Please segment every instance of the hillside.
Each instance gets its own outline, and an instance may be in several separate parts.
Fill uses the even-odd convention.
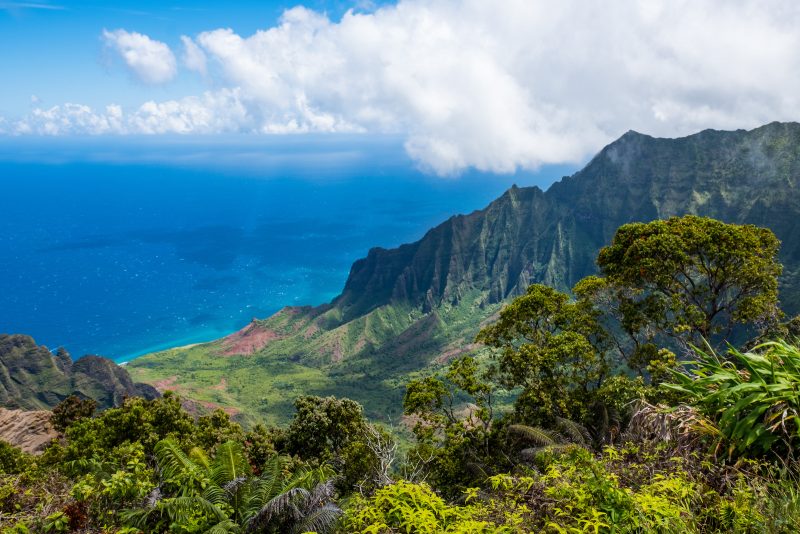
[[[153,399],[158,393],[148,384],[134,383],[126,370],[108,359],[97,356],[86,356],[74,362],[66,351],[60,348],[54,356],[46,347],[38,345],[30,336],[0,334],[0,405],[9,408],[19,408],[27,410],[36,410],[52,408],[67,396],[74,394],[95,399],[101,409],[119,404],[125,396],[141,396]]]
[[[292,398],[303,393],[344,395],[363,402],[372,417],[396,416],[408,374],[472,349],[470,342],[480,325],[492,316],[506,300],[521,293],[530,283],[542,282],[564,290],[595,270],[595,255],[621,224],[685,214],[705,215],[729,222],[757,224],[771,228],[782,241],[781,261],[786,265],[780,288],[783,308],[794,315],[800,308],[800,198],[796,193],[800,176],[800,123],[774,123],[749,131],[705,131],[681,139],[660,139],[630,131],[603,149],[584,169],[545,190],[513,187],[483,210],[450,218],[417,241],[391,250],[376,248],[353,265],[342,294],[324,307],[287,307],[268,319],[255,321],[236,333],[215,342],[151,354],[129,364],[133,378],[182,393],[210,407],[221,406],[232,412],[270,421],[286,420]]]

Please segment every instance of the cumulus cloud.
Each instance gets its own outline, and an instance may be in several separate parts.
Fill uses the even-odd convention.
[[[184,46],[183,62],[187,69],[206,75],[207,71],[205,54],[201,48],[189,37],[185,36],[181,36],[181,40]]]
[[[113,31],[103,30],[102,37],[105,43],[119,54],[132,74],[143,83],[150,84],[163,84],[173,79],[177,72],[176,59],[169,46],[162,42],[152,39],[148,36],[135,32],[129,32],[123,29],[118,29]]]
[[[629,128],[656,135],[678,136],[702,129],[751,127],[774,120],[798,120],[800,113],[800,6],[796,1],[655,0],[598,2],[529,0],[401,0],[397,3],[365,12],[351,11],[335,22],[320,13],[300,7],[286,11],[277,25],[245,37],[230,29],[214,29],[184,40],[184,64],[190,69],[208,73],[211,83],[226,90],[170,102],[146,104],[123,119],[124,131],[165,132],[245,131],[262,133],[363,131],[404,134],[408,153],[428,169],[445,175],[469,167],[498,172],[583,159]],[[117,45],[118,49],[159,49],[155,54],[134,53],[131,64],[161,65],[150,81],[171,79],[175,69],[168,47],[144,36],[117,30],[113,42],[149,43],[141,46]],[[101,130],[105,122],[81,118],[87,126]],[[59,108],[59,113],[83,118],[79,111]],[[36,128],[59,120],[39,117]]]
[[[106,134],[163,134],[172,133],[183,134],[194,133],[203,134],[237,132],[252,129],[247,111],[240,97],[240,89],[224,89],[217,91],[209,91],[200,96],[193,96],[163,102],[147,101],[138,108],[126,113],[121,106],[112,104],[99,111],[85,105],[69,103],[45,109],[36,108],[26,119],[6,122],[6,130],[14,134],[58,135],[75,134],[101,135]]]

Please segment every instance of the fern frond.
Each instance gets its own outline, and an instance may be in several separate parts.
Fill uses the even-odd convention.
[[[236,523],[229,519],[227,519],[218,523],[207,530],[206,530],[204,534],[230,534],[242,532],[240,528]]]
[[[196,497],[184,496],[160,501],[159,506],[173,522],[188,523],[195,512],[199,511],[209,516],[213,517],[216,521],[221,522],[229,518],[219,507],[209,501],[201,497]]]
[[[247,527],[249,531],[261,529],[270,524],[273,519],[290,517],[295,520],[300,519],[301,513],[297,506],[297,501],[306,501],[310,496],[309,491],[304,488],[295,487],[280,493],[262,505],[258,512],[251,516],[247,522]]]
[[[233,441],[229,441],[219,446],[210,470],[210,478],[218,485],[223,486],[229,482],[250,474],[250,469],[241,444]]]
[[[535,444],[541,447],[554,445],[561,441],[556,433],[539,427],[524,425],[510,425],[507,429],[508,434],[515,437]]]
[[[333,504],[327,504],[318,508],[307,515],[292,529],[292,534],[299,534],[307,532],[314,532],[320,534],[325,534],[332,531],[343,511]]]
[[[587,428],[576,422],[566,418],[558,417],[556,419],[556,423],[558,430],[572,442],[584,446],[591,442],[591,436]]]
[[[264,467],[261,476],[250,484],[251,490],[247,500],[244,506],[243,515],[248,521],[259,513],[264,504],[272,499],[283,491],[285,487],[283,482],[282,473],[285,461],[281,456],[276,456],[269,461]]]
[[[200,467],[196,464],[183,452],[178,444],[171,439],[171,437],[158,442],[155,446],[154,450],[157,463],[162,473],[165,478],[177,478],[187,473],[198,473],[201,471]]]
[[[211,463],[206,452],[202,448],[198,447],[193,447],[189,452],[188,457],[199,467],[200,467],[207,472],[211,472]]]

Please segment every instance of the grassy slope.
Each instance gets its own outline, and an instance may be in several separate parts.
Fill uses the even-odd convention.
[[[498,309],[499,305],[481,308],[476,303],[483,299],[476,293],[472,299],[464,299],[459,306],[443,305],[426,315],[414,308],[399,306],[383,306],[358,319],[337,326],[337,309],[288,308],[257,325],[282,337],[271,341],[261,350],[251,355],[224,355],[227,345],[224,339],[209,343],[177,348],[140,357],[128,364],[127,369],[135,380],[158,385],[162,389],[171,389],[207,408],[223,407],[248,422],[282,423],[288,420],[293,412],[292,403],[297,396],[305,394],[346,396],[362,402],[370,418],[395,422],[400,415],[405,382],[439,363],[433,360],[442,353],[450,357],[463,353],[482,323]]]
[[[373,248],[366,257],[355,262],[343,292],[332,307],[288,309],[258,324],[263,336],[274,339],[261,351],[246,357],[224,357],[225,341],[153,355],[131,362],[129,368],[135,379],[150,382],[176,377],[174,386],[190,397],[238,409],[251,417],[280,422],[289,416],[291,400],[300,393],[347,395],[362,402],[372,417],[397,417],[403,382],[438,358],[468,345],[482,321],[530,283],[544,283],[565,291],[586,275],[594,273],[597,250],[609,242],[619,225],[690,213],[732,222],[770,227],[782,241],[781,261],[787,267],[781,280],[783,310],[792,315],[800,311],[800,180],[800,123],[775,123],[749,131],[723,132],[709,130],[681,139],[660,139],[630,132],[601,151],[583,170],[553,185],[545,193],[535,188],[512,188],[482,211],[451,218],[428,232],[420,241],[389,250]]]

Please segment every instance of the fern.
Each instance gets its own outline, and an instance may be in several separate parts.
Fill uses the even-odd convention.
[[[309,532],[330,532],[339,519],[343,512],[340,508],[332,504],[326,504],[312,512],[300,521],[292,530],[293,533],[298,534]]]
[[[572,442],[579,445],[586,446],[591,442],[591,436],[588,430],[582,425],[572,420],[560,417],[556,417],[556,425],[561,434],[567,437]]]
[[[210,477],[213,482],[221,486],[227,483],[250,474],[250,469],[241,444],[237,442],[230,441],[220,445],[218,449],[210,470]]]
[[[562,441],[554,432],[539,427],[524,425],[510,425],[507,430],[508,434],[541,447],[552,446]]]

